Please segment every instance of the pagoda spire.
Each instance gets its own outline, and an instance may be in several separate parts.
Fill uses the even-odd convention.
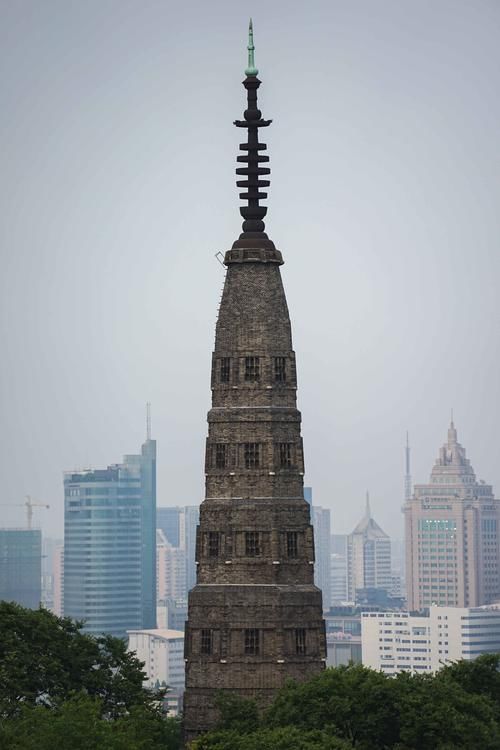
[[[246,165],[236,168],[236,175],[246,177],[236,182],[237,187],[245,189],[238,196],[248,204],[240,207],[240,213],[243,219],[242,227],[243,231],[238,240],[234,243],[233,248],[244,247],[259,247],[274,250],[274,245],[269,239],[265,231],[264,218],[267,212],[267,207],[261,206],[260,201],[267,198],[267,193],[261,190],[270,186],[270,180],[261,178],[270,174],[270,168],[262,165],[269,162],[269,156],[260,153],[267,149],[267,145],[259,142],[258,132],[260,128],[268,127],[272,121],[263,119],[262,114],[257,105],[257,91],[261,83],[257,76],[258,70],[255,66],[253,31],[253,24],[250,18],[248,37],[248,65],[245,71],[246,79],[242,82],[247,92],[247,108],[244,113],[244,119],[234,121],[234,125],[239,128],[246,128],[248,132],[247,143],[240,143],[240,150],[244,152],[237,157],[237,162]]]
[[[253,39],[253,25],[251,17],[249,22],[248,39],[248,44],[247,48],[248,52],[248,66],[245,72],[245,76],[257,76],[259,71],[255,66],[254,53],[255,49]]]

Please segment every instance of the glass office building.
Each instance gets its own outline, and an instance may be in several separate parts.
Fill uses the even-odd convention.
[[[30,529],[15,528],[11,529],[0,529],[0,600],[12,601],[29,608],[38,608],[41,600],[41,531],[37,529]]]
[[[126,455],[121,464],[110,465],[107,469],[65,473],[64,615],[86,622],[83,629],[94,634],[108,633],[118,637],[126,637],[126,631],[133,629],[150,629],[156,627],[156,440],[146,439],[140,455]]]

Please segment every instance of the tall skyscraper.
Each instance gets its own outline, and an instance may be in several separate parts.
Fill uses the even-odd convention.
[[[63,616],[64,612],[63,601],[64,603],[64,544],[61,543],[55,547],[53,554],[53,600],[52,611],[59,617]]]
[[[41,568],[42,546],[41,531],[37,529],[14,528],[8,529],[0,529],[0,600],[13,601],[25,607],[32,608],[38,608],[41,601],[41,583],[42,579]]]
[[[151,440],[149,432],[140,455],[126,455],[121,464],[114,464],[105,469],[65,473],[64,615],[85,620],[85,630],[94,634],[107,633],[124,638],[128,629],[154,628],[156,624],[156,440]]]
[[[157,602],[163,602],[168,598],[172,598],[175,600],[187,598],[186,571],[186,556],[184,547],[174,547],[166,538],[162,530],[158,528],[157,533]]]
[[[347,549],[348,535],[332,534],[331,539],[331,606],[337,606],[344,602],[348,602],[347,591]]]
[[[185,591],[182,597],[187,597],[187,592],[195,585],[196,579],[196,532],[199,519],[199,506],[174,506],[170,507],[161,507],[157,509],[157,528],[164,534],[167,541],[175,548],[183,552],[185,563]]]
[[[492,486],[478,481],[464,449],[457,440],[457,432],[452,419],[448,432],[447,441],[442,447],[432,470],[429,484],[415,485],[413,497],[405,503],[406,577],[408,607],[411,612],[436,604],[443,606],[474,607],[496,601],[500,598],[499,570],[500,566],[500,500],[494,498]]]
[[[303,493],[304,466],[299,412],[296,407],[297,381],[289,315],[279,269],[283,258],[263,230],[266,208],[258,205],[268,181],[260,178],[269,173],[257,131],[269,125],[257,107],[257,90],[260,85],[254,65],[252,33],[250,28],[249,61],[244,84],[249,99],[243,120],[234,124],[248,131],[248,141],[240,146],[238,174],[245,177],[237,182],[248,205],[240,209],[244,220],[242,234],[225,256],[226,278],[218,316],[212,371],[212,407],[208,416],[208,438],[206,448],[206,497],[201,506],[197,542],[198,582],[189,595],[188,620],[186,635],[186,689],[184,707],[184,725],[186,740],[214,726],[218,714],[214,704],[219,691],[253,698],[265,706],[287,679],[306,680],[324,668],[326,655],[321,593],[313,581],[314,550],[309,508]]]
[[[363,589],[383,589],[388,593],[392,588],[391,565],[391,543],[389,537],[372,518],[368,493],[367,492],[365,513],[362,519],[348,537],[348,600],[356,602],[356,591]]]
[[[314,574],[314,583],[321,589],[324,610],[328,610],[331,605],[331,533],[330,510],[313,505],[311,512],[312,523],[314,531],[315,559]]]
[[[54,575],[54,567],[56,556],[56,552],[62,544],[62,540],[43,535],[42,540],[42,559],[41,563],[42,577],[42,602],[44,607],[50,610],[54,611],[54,586],[55,582]]]
[[[187,506],[183,509],[182,526],[182,535],[186,558],[186,579],[187,591],[191,590],[196,582],[196,547],[197,529],[200,517],[200,510],[199,506]]]
[[[175,547],[182,547],[181,532],[180,530],[181,524],[180,520],[183,509],[178,506],[171,506],[167,507],[157,507],[157,529],[161,530],[170,544]]]

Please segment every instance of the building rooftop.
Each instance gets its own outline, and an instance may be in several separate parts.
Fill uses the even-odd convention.
[[[368,491],[366,497],[366,507],[364,516],[354,529],[352,534],[366,534],[370,539],[379,538],[389,539],[388,536],[374,520],[371,515],[371,511]]]
[[[127,630],[127,635],[136,634],[140,634],[149,635],[153,637],[162,638],[166,640],[171,640],[179,638],[184,638],[184,632],[179,630],[160,628],[155,629],[147,629],[131,630]]]

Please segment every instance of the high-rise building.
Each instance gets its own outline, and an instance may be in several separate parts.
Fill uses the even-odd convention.
[[[64,612],[64,544],[60,543],[53,549],[53,600],[52,611],[59,617],[63,616]]]
[[[182,535],[186,558],[186,579],[187,591],[191,590],[196,582],[196,545],[197,531],[200,515],[200,510],[199,506],[187,506],[183,508],[182,527]]]
[[[163,534],[173,548],[178,550],[178,558],[183,557],[185,569],[185,587],[183,594],[179,593],[179,598],[186,598],[189,590],[194,586],[196,579],[196,532],[199,519],[199,506],[173,506],[171,507],[161,507],[157,509],[157,527]],[[177,554],[172,551],[173,556]]]
[[[157,529],[157,601],[163,601],[168,598],[179,599],[184,599],[187,597],[186,574],[186,556],[184,547],[176,547],[169,543],[161,529]]]
[[[187,618],[187,600],[181,599],[176,600],[168,598],[159,602],[157,609],[158,628],[180,630],[184,631]]]
[[[42,547],[41,531],[37,529],[14,528],[8,529],[0,529],[0,600],[13,601],[25,607],[32,608],[38,608],[41,602],[41,584],[42,578],[41,569]]]
[[[183,510],[180,506],[160,507],[157,508],[157,529],[160,529],[163,533],[167,541],[174,547],[183,547],[181,537],[181,515]]]
[[[321,589],[324,610],[328,610],[331,605],[331,533],[330,510],[317,506],[313,505],[311,511],[311,516],[314,533],[315,556],[314,577],[314,583]]]
[[[345,549],[343,553],[335,552],[331,552],[331,606],[335,606],[348,601],[347,592],[347,536],[345,536]]]
[[[148,435],[140,455],[126,455],[121,464],[113,464],[106,469],[65,472],[64,615],[85,621],[84,630],[95,634],[107,633],[124,638],[128,629],[152,628],[156,626],[156,442]]]
[[[446,442],[441,449],[432,471],[429,484],[415,485],[413,497],[404,505],[406,546],[406,580],[408,607],[411,612],[436,604],[443,606],[474,607],[496,601],[500,598],[499,574],[500,570],[500,500],[494,498],[492,486],[478,480],[463,448],[458,441],[456,428],[451,420]]]
[[[348,599],[352,602],[356,601],[356,594],[357,590],[376,589],[382,589],[389,593],[392,587],[391,566],[391,543],[389,537],[372,518],[368,493],[367,492],[365,515],[348,537]]]
[[[44,536],[42,538],[42,559],[41,563],[42,579],[42,603],[45,608],[54,611],[54,565],[56,557],[56,551],[63,543],[61,539]]]
[[[283,258],[263,230],[266,209],[258,204],[269,181],[259,178],[269,172],[258,135],[259,129],[268,126],[257,106],[257,90],[260,85],[253,61],[253,44],[250,29],[249,62],[244,83],[249,98],[243,120],[234,124],[248,131],[248,141],[241,145],[238,174],[245,176],[238,182],[249,205],[239,209],[244,219],[242,234],[225,256],[227,271],[217,322],[212,371],[212,408],[208,415],[208,438],[206,448],[206,496],[201,506],[197,543],[197,584],[190,592],[186,636],[186,689],[184,705],[184,728],[187,742],[217,722],[216,698],[220,691],[254,699],[265,706],[288,679],[305,680],[324,669],[326,657],[321,591],[314,585],[314,550],[310,511],[303,492],[304,463],[300,428],[301,418],[296,406],[297,379],[289,316],[279,268]]]

